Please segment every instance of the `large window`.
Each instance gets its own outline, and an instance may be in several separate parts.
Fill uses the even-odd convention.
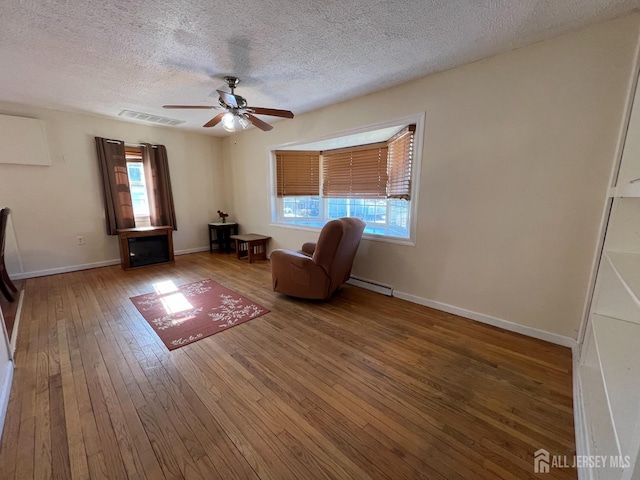
[[[166,146],[146,144],[133,146],[125,145],[123,141],[95,136],[97,159],[102,181],[107,235],[118,235],[118,230],[144,226],[171,226],[177,231],[177,226],[171,186]]]
[[[341,148],[325,148],[314,150],[305,148],[275,151],[275,194],[273,220],[279,224],[286,224],[302,227],[320,227],[330,220],[343,217],[358,217],[366,222],[365,235],[405,239],[411,239],[412,191],[412,175],[415,171],[414,157],[416,124],[383,128],[373,132],[374,135],[356,135],[354,139],[343,137],[332,141],[318,142],[300,147],[325,147],[339,144]],[[378,140],[370,143],[353,143],[362,138]],[[352,145],[343,146],[346,142]]]

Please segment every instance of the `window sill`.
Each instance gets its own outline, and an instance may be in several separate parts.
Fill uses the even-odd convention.
[[[134,217],[135,226],[138,227],[150,227],[152,226],[150,222],[150,216],[148,215],[142,215],[138,216]]]
[[[362,238],[366,240],[409,246],[415,247],[415,242],[410,238],[405,238],[376,234],[367,233],[365,232]],[[321,231],[323,225],[315,226],[311,225],[277,222],[273,222],[269,226],[287,229],[306,231],[317,233]]]

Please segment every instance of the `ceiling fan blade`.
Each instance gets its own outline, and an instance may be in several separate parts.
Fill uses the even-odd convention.
[[[257,107],[246,107],[252,110],[256,114],[266,115],[286,118],[290,118],[288,119],[294,118],[294,114],[291,111],[285,110],[267,108]]]
[[[239,108],[238,104],[234,95],[230,94],[230,93],[219,90],[217,90],[217,92],[222,99],[224,103],[233,108]]]
[[[267,123],[261,120],[253,115],[249,113],[246,113],[246,118],[254,125],[264,131],[269,131],[273,129],[273,127]]]
[[[215,106],[193,105],[163,105],[163,108],[168,109],[213,109],[217,108]]]
[[[203,126],[204,127],[213,127],[219,123],[222,119],[222,118],[225,114],[225,112],[224,112],[217,115]]]

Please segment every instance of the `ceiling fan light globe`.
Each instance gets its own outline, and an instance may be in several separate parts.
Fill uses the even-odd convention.
[[[243,117],[238,117],[238,121],[244,130],[245,129],[250,125],[250,122],[246,119]]]
[[[227,112],[223,117],[221,122],[224,129],[229,132],[235,132],[235,117],[231,112]]]

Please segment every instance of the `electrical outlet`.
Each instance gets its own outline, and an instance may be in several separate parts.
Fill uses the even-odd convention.
[[[85,245],[85,240],[84,236],[78,236],[77,235],[76,240],[77,245]]]

